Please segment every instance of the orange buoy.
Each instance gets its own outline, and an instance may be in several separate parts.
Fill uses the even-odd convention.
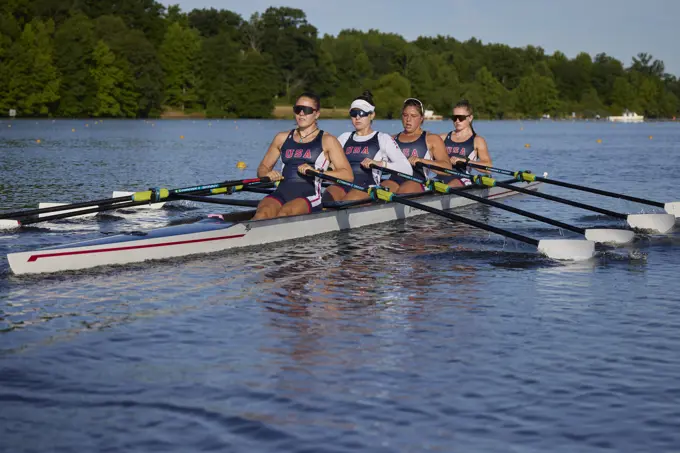
[[[602,143],[602,139],[597,139],[596,143],[597,142],[598,143]]]
[[[182,135],[181,134],[179,138],[181,139],[184,139],[184,136]]]
[[[526,148],[530,148],[530,143],[529,145],[528,143],[523,146]]]
[[[247,166],[245,162],[241,161],[239,161],[238,163],[237,161],[236,167],[241,170],[247,169],[246,168]]]

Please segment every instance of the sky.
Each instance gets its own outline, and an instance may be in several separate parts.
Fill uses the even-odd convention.
[[[541,46],[549,55],[558,49],[571,58],[584,51],[593,56],[603,52],[622,61],[627,67],[634,56],[643,51],[666,63],[666,71],[680,77],[680,52],[674,49],[678,41],[677,22],[680,17],[680,0],[408,0],[290,0],[282,2],[269,0],[160,0],[165,5],[178,4],[185,13],[195,8],[229,9],[248,19],[253,12],[262,12],[270,6],[288,6],[301,9],[307,14],[307,20],[319,30],[319,35],[328,34],[336,35],[340,30],[351,28],[362,30],[374,29],[400,34],[410,41],[420,36],[450,35],[461,41],[474,37],[485,43],[503,43],[517,48],[528,45]]]

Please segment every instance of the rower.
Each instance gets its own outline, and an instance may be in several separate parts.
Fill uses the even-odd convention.
[[[354,174],[354,183],[364,187],[381,184],[382,171],[370,169],[371,164],[389,168],[412,176],[412,167],[393,138],[388,134],[372,130],[372,123],[375,116],[375,106],[371,91],[364,91],[362,95],[357,97],[351,104],[349,112],[355,131],[342,133],[338,139],[343,148]],[[327,188],[324,197],[324,201],[347,201],[364,199],[368,197],[366,192],[336,184]],[[393,181],[385,180],[382,185],[394,192],[398,189],[399,185]]]
[[[446,168],[451,169],[451,163],[446,153],[444,142],[439,135],[430,133],[422,129],[424,118],[424,109],[421,101],[414,98],[409,98],[404,101],[402,112],[402,122],[404,130],[395,136],[395,140],[413,167],[419,162],[422,162]],[[400,185],[396,193],[416,193],[425,191],[425,187],[421,184],[395,176],[389,180]],[[415,168],[412,174],[424,180],[429,179],[424,172],[431,174],[430,170]]]
[[[320,114],[320,98],[313,93],[303,93],[297,100],[293,109],[298,127],[288,132],[281,132],[276,135],[257,170],[258,177],[267,177],[274,181],[283,180],[274,192],[268,195],[259,203],[253,220],[304,214],[322,211],[321,188],[321,179],[305,176],[307,169],[326,170],[332,164],[334,171],[328,171],[329,175],[348,180],[353,180],[352,170],[336,137],[319,129],[317,122]],[[283,163],[282,172],[273,169],[280,157]]]
[[[488,151],[487,142],[483,137],[476,134],[472,126],[473,116],[473,110],[470,104],[467,100],[463,99],[454,106],[452,117],[454,129],[446,134],[440,134],[443,140],[452,166],[461,165],[468,162],[473,161],[477,164],[485,166],[492,166],[492,160]],[[452,187],[458,187],[472,184],[469,178],[446,175],[439,175],[438,178]],[[469,167],[465,169],[469,173]]]

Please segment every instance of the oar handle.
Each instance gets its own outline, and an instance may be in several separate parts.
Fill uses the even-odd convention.
[[[342,179],[326,174],[322,171],[307,169],[304,175],[312,176],[329,181],[334,182],[337,184],[350,188],[366,192],[370,190],[364,187]]]
[[[406,174],[389,168],[380,166],[372,163],[369,168],[384,172],[393,175],[402,177],[404,179],[416,182],[422,184],[426,184],[426,181],[411,175]]]

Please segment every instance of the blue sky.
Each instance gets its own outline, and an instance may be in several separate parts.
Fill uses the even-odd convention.
[[[677,22],[680,17],[680,0],[423,0],[419,1],[387,0],[290,0],[283,2],[260,0],[237,1],[231,0],[160,0],[164,5],[177,4],[185,11],[197,8],[229,9],[247,18],[254,12],[263,12],[268,6],[290,6],[304,10],[310,23],[317,27],[320,33],[337,34],[341,29],[352,28],[366,30],[373,28],[386,32],[399,33],[410,41],[420,35],[450,35],[461,41],[474,36],[485,43],[496,42],[521,47],[529,44],[543,47],[548,54],[558,49],[571,58],[582,51],[593,55],[603,52],[619,59],[628,67],[633,56],[640,52],[646,52],[665,62],[666,71],[680,77],[680,52],[674,49],[678,41]]]

